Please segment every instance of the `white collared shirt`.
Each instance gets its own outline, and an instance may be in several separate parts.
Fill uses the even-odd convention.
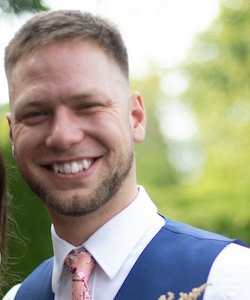
[[[143,188],[140,186],[138,196],[130,205],[95,232],[83,245],[89,251],[96,261],[97,264],[90,278],[89,283],[91,287],[93,300],[109,300],[113,299],[137,259],[145,247],[165,223],[164,219],[158,215],[156,207],[150,199]],[[68,253],[76,247],[60,239],[57,235],[52,225],[52,239],[55,257],[55,261],[52,276],[52,289],[55,294],[55,300],[68,300],[71,296],[71,275],[67,267],[64,266],[64,261]]]
[[[90,278],[90,283],[93,300],[112,300],[118,291],[130,270],[137,259],[146,246],[159,230],[165,222],[158,214],[156,208],[142,187],[140,186],[138,195],[134,201],[124,210],[103,226],[86,241],[83,246],[90,252],[97,262],[95,269]],[[206,288],[204,300],[245,300],[250,298],[250,250],[234,244],[229,244],[217,257],[209,273],[208,281],[211,285]],[[64,265],[64,261],[67,254],[75,247],[58,237],[52,225],[52,239],[55,257],[52,278],[52,288],[55,295],[55,300],[66,300],[71,299],[71,274]],[[16,285],[2,300],[13,300],[18,287]]]

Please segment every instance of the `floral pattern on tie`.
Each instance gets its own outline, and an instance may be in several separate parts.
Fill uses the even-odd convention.
[[[90,300],[91,298],[90,290],[87,283],[89,277],[95,266],[95,262],[93,258],[86,250],[82,249],[76,249],[72,251],[71,251],[67,257],[66,259],[66,263],[70,268],[70,269],[72,276],[72,300]]]

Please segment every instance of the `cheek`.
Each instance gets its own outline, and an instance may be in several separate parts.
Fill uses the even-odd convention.
[[[39,149],[41,144],[41,138],[38,133],[38,131],[27,130],[26,128],[17,126],[13,131],[13,142],[15,149],[16,152],[19,159],[25,159],[29,158],[32,154],[34,150]]]
[[[26,140],[18,139],[14,142],[15,151],[16,153],[16,157],[19,161],[19,163],[23,163],[21,162],[31,158],[33,149],[33,143],[32,141],[27,143]]]
[[[107,121],[98,127],[99,128],[97,132],[96,132],[98,135],[98,139],[104,143],[108,143],[111,148],[116,148],[117,146],[122,147],[128,144],[132,139],[131,127],[128,121],[127,122],[123,120],[122,121],[122,118],[111,121]]]

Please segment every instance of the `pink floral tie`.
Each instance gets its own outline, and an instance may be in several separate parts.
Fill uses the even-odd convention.
[[[93,258],[86,250],[82,249],[76,249],[72,251],[71,251],[66,258],[66,263],[70,268],[70,270],[72,274],[72,300],[91,300],[90,290],[87,283],[89,277],[91,273],[95,266],[95,262]]]

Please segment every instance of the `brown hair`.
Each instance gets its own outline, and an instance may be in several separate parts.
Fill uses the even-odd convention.
[[[7,211],[8,201],[7,180],[7,176],[3,158],[0,154],[0,253],[1,257],[0,266],[0,292],[1,294],[2,279],[2,275],[4,268],[6,253],[7,228]]]
[[[12,70],[19,58],[23,55],[28,53],[36,48],[49,43],[60,41],[71,41],[90,40],[97,44],[101,48],[117,63],[127,79],[129,71],[127,50],[121,35],[114,24],[100,17],[87,13],[83,13],[79,11],[69,10],[58,10],[60,11],[43,12],[36,15],[21,27],[10,42],[5,51],[5,69],[8,81]]]

